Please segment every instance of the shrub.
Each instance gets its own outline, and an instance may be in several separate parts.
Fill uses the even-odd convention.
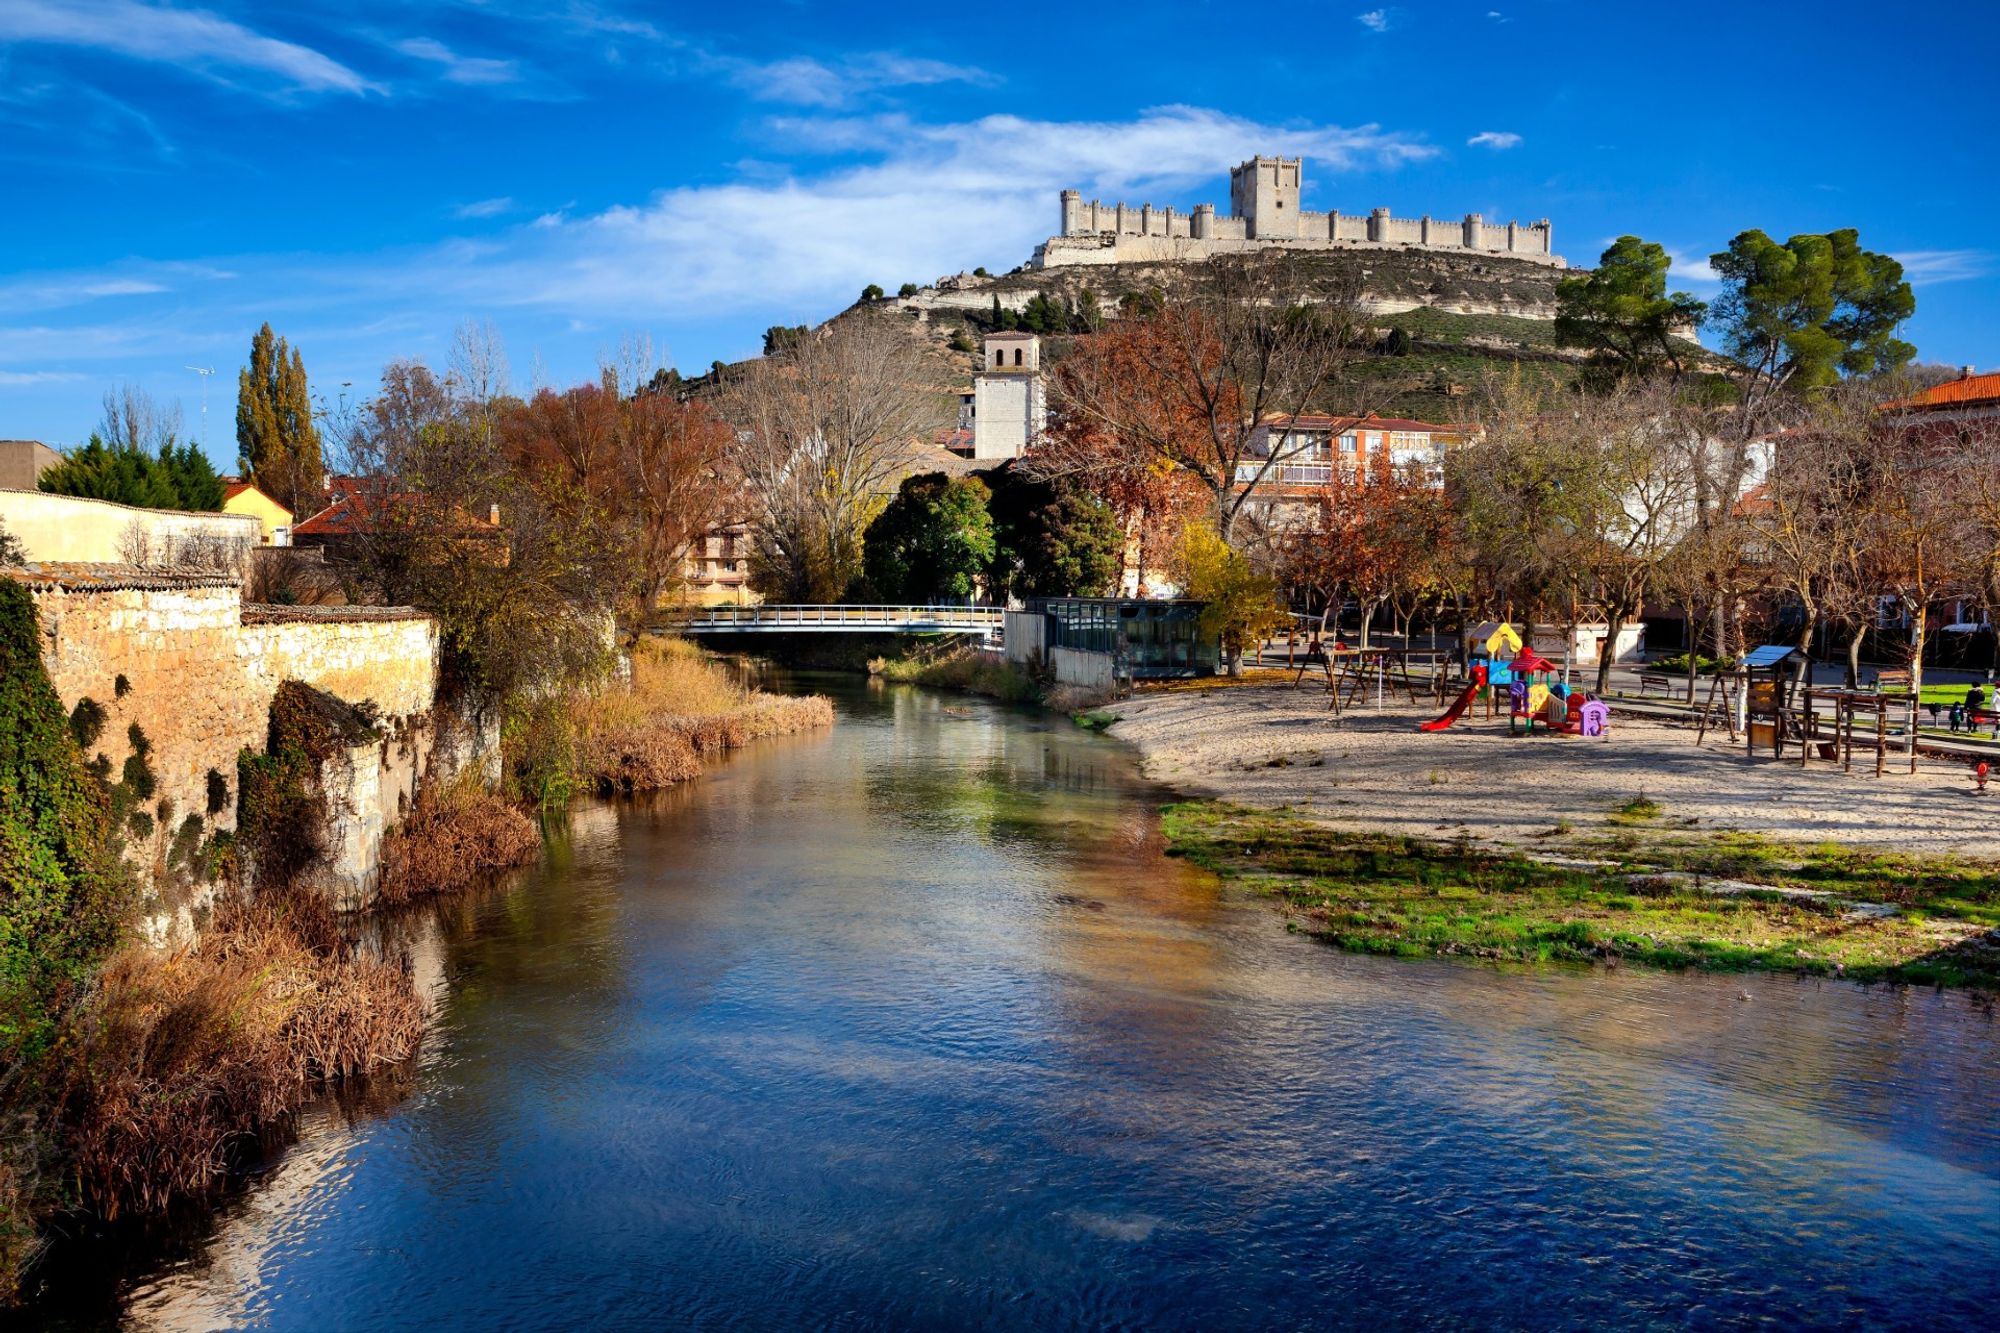
[[[215,1193],[246,1146],[304,1100],[314,1085],[410,1058],[421,1035],[424,1015],[413,985],[400,967],[359,957],[344,940],[323,897],[276,892],[223,906],[201,945],[169,953],[137,948],[123,950],[107,965],[61,1095],[59,1127],[78,1201],[106,1217],[158,1213],[174,1202]]]
[[[222,814],[229,806],[229,788],[226,778],[219,770],[212,768],[206,773],[206,808],[208,815],[212,817]]]
[[[325,817],[320,773],[325,763],[346,749],[374,740],[374,729],[364,714],[332,695],[290,679],[280,685],[270,706],[267,749],[261,754],[246,749],[239,755],[239,800],[238,841],[253,876],[262,884],[284,885],[320,856]]]
[[[898,294],[900,298],[909,298],[918,295],[920,290],[918,284],[911,282],[905,282],[899,287]]]
[[[86,695],[79,700],[69,717],[69,728],[80,749],[87,749],[99,739],[107,718],[107,713],[104,707]]]
[[[486,875],[522,865],[533,857],[541,845],[540,829],[520,809],[468,781],[439,792],[426,791],[411,814],[384,839],[380,897],[391,904],[466,887]]]

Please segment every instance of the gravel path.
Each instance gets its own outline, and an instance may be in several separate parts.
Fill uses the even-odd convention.
[[[2000,861],[2000,792],[1976,798],[1965,766],[1924,758],[1916,774],[1893,773],[1877,780],[1858,754],[1854,775],[1816,759],[1811,768],[1749,759],[1723,735],[1696,747],[1693,729],[1614,716],[1609,739],[1508,735],[1504,717],[1487,720],[1479,702],[1449,731],[1426,734],[1416,728],[1439,710],[1400,703],[1329,714],[1323,691],[1253,684],[1143,693],[1109,707],[1120,719],[1109,732],[1139,747],[1148,777],[1184,792],[1265,808],[1291,806],[1333,823],[1435,838],[1465,836],[1493,845],[1524,846],[1562,821],[1580,833],[1599,827],[1621,804],[1643,795],[1664,806],[1664,825],[1692,819],[1701,830],[1739,829],[1787,841],[1840,843]]]

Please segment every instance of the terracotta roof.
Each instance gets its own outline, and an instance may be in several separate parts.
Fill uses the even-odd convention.
[[[1934,386],[1910,397],[1881,404],[1883,410],[1921,411],[2000,401],[2000,371],[1968,375]]]
[[[413,507],[421,497],[415,492],[392,492],[377,498],[354,486],[336,487],[336,498],[323,509],[296,524],[292,530],[294,536],[338,536],[369,530],[377,511]],[[458,508],[454,514],[461,530],[469,535],[498,534],[499,527]]]
[[[1310,429],[1328,429],[1336,427],[1359,430],[1381,430],[1436,433],[1467,433],[1472,427],[1456,423],[1432,423],[1400,418],[1333,416],[1317,414],[1299,414],[1295,416],[1274,414],[1265,418],[1260,424],[1268,426],[1288,425]]]

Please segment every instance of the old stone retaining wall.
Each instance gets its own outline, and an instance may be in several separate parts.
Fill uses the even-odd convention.
[[[497,728],[492,719],[449,715],[437,707],[439,640],[435,621],[406,608],[244,606],[235,580],[221,575],[169,574],[109,566],[43,565],[7,573],[29,587],[41,615],[44,665],[66,709],[89,697],[106,711],[103,732],[85,754],[109,758],[114,780],[132,750],[129,729],[136,722],[149,744],[156,791],[142,806],[157,825],[149,837],[127,832],[129,853],[140,864],[163,868],[172,837],[189,815],[200,816],[205,833],[236,827],[238,754],[266,745],[271,700],[284,680],[302,681],[372,713],[383,738],[352,754],[328,787],[330,867],[321,886],[344,908],[362,907],[373,896],[382,835],[408,809],[420,781],[452,779],[468,768],[497,779]],[[154,932],[181,933],[201,905],[161,903]],[[210,773],[218,774],[228,789],[221,809],[210,810]]]

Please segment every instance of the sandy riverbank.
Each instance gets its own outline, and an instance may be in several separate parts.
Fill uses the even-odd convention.
[[[1544,735],[1510,739],[1504,718],[1487,720],[1480,705],[1448,732],[1422,734],[1416,726],[1438,710],[1400,703],[1355,708],[1336,718],[1312,685],[1296,691],[1284,683],[1144,691],[1109,708],[1120,717],[1109,733],[1138,746],[1147,776],[1183,792],[1268,809],[1290,806],[1334,826],[1530,849],[1559,825],[1583,832],[1602,828],[1615,809],[1641,795],[1659,803],[1673,821],[1709,831],[1739,830],[1786,842],[1842,844],[2000,862],[2000,792],[1978,799],[1965,766],[1926,757],[1915,774],[1865,775],[1816,761],[1810,768],[1745,759],[1741,747],[1713,737],[1697,748],[1692,729],[1615,716],[1608,741]]]

